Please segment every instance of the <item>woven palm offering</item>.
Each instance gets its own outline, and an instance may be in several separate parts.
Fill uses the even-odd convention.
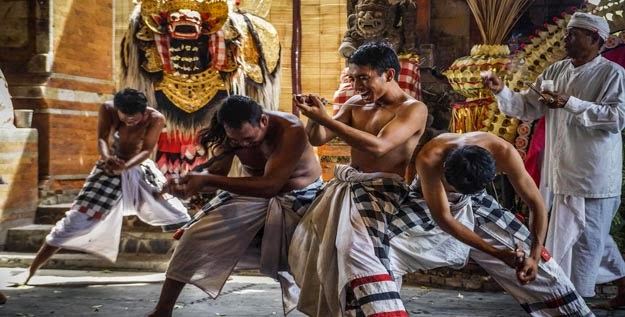
[[[466,97],[466,101],[453,106],[449,130],[458,133],[474,131],[487,131],[495,134],[512,143],[514,142],[517,133],[518,119],[505,116],[499,112],[495,98],[491,92],[483,86],[481,79],[481,72],[491,72],[508,81],[510,77],[510,52],[508,46],[501,44],[525,9],[529,1],[525,0],[467,0],[468,4],[480,30],[484,44],[474,46],[471,50],[470,56],[461,57],[454,62],[445,73],[453,89],[462,95]]]

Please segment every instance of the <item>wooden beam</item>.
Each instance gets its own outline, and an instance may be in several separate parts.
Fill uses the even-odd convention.
[[[431,0],[416,0],[415,2],[417,6],[417,29],[416,31],[418,35],[419,44],[426,43],[430,43],[430,31],[431,9]]]
[[[292,20],[293,24],[291,50],[291,67],[292,89],[293,94],[301,94],[301,21],[301,0],[293,0]],[[299,109],[292,104],[292,113],[299,117]]]

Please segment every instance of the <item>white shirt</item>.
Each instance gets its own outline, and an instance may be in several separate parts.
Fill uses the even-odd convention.
[[[532,91],[516,93],[506,87],[496,96],[499,108],[504,114],[526,120],[534,120],[544,115],[546,120],[545,158],[542,165],[542,175],[541,186],[553,193],[591,198],[600,198],[620,196],[622,179],[622,141],[621,132],[625,126],[625,70],[621,66],[599,56],[589,62],[576,68],[569,59],[557,62],[547,68],[536,80],[536,86],[540,88],[542,80],[550,79],[554,81],[555,91],[562,92],[571,96],[565,106],[559,109],[551,109],[538,101],[539,95]]]

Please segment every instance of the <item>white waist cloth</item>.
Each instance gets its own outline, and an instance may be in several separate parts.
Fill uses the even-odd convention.
[[[354,196],[349,184],[376,179],[395,179],[403,181],[399,175],[384,173],[360,173],[349,167],[336,166],[335,171],[335,179],[327,183],[322,193],[311,205],[307,214],[303,217],[294,234],[289,254],[289,264],[294,278],[301,290],[298,306],[299,310],[310,316],[338,317],[343,316],[346,295],[344,291],[349,282],[357,278],[389,273],[375,253],[372,241],[360,214],[354,203]]]
[[[181,223],[190,220],[187,210],[179,200],[169,195],[163,197],[155,198],[154,193],[157,188],[146,180],[145,168],[151,175],[157,178],[156,183],[162,183],[166,180],[151,160],[147,160],[121,174],[121,196],[109,211],[104,213],[99,220],[83,212],[78,211],[79,206],[74,205],[67,213],[65,217],[58,222],[46,238],[46,243],[52,246],[88,252],[105,258],[111,262],[115,262],[118,254],[123,216],[130,215],[136,215],[143,221],[151,225],[157,226]]]
[[[461,268],[466,264],[469,258],[470,247],[443,231],[437,226],[430,230],[425,230],[422,225],[408,229],[390,240],[391,248],[390,254],[392,270],[400,286],[401,280],[399,277],[409,272],[413,272],[419,270],[426,270],[448,266],[454,268]],[[448,194],[448,200],[450,200],[450,211],[455,219],[473,231],[475,218],[472,208],[470,196],[465,196],[457,194]],[[429,216],[429,208],[427,212]]]
[[[585,198],[568,195],[554,194],[551,212],[550,221],[549,221],[545,246],[551,253],[553,258],[560,266],[567,276],[571,276],[573,246],[579,239],[585,227]]]

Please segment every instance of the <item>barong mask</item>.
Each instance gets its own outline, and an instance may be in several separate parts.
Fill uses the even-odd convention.
[[[167,31],[172,38],[196,40],[201,34],[211,34],[216,32],[222,28],[228,18],[228,6],[226,0],[209,0],[205,1],[189,0],[176,0],[170,1],[148,0],[141,1],[142,7],[141,13],[143,22],[155,33],[163,34]]]

